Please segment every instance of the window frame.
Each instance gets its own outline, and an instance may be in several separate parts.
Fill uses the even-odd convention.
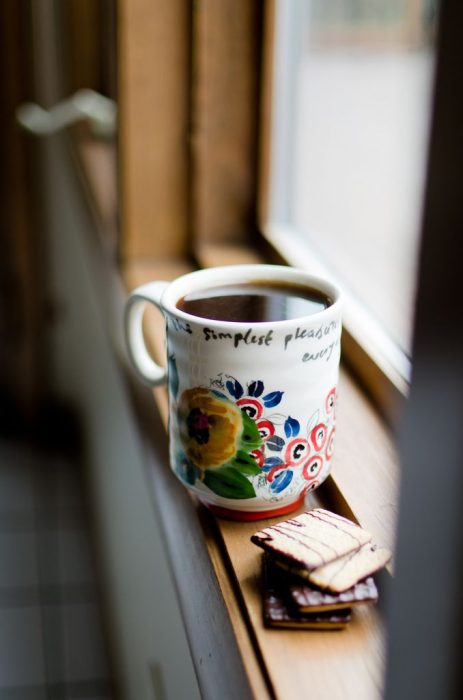
[[[261,113],[265,126],[261,134],[260,184],[258,210],[259,229],[265,239],[281,259],[292,265],[303,267],[314,274],[332,278],[343,286],[320,255],[288,221],[289,195],[291,188],[291,169],[289,165],[293,142],[293,132],[287,125],[287,115],[281,106],[292,102],[295,90],[294,67],[300,52],[300,22],[295,22],[294,5],[303,13],[303,0],[295,0],[291,4],[282,0],[269,0],[265,7],[262,107]],[[343,358],[389,423],[395,423],[408,395],[412,369],[410,358],[392,339],[374,316],[348,289],[344,289],[343,334]]]

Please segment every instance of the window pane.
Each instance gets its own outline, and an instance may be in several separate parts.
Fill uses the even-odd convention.
[[[370,309],[390,335],[405,351],[409,351],[422,191],[425,169],[433,67],[433,32],[435,9],[433,0],[340,0],[336,1],[308,0],[287,5],[291,14],[292,39],[288,49],[292,54],[291,66],[293,84],[292,109],[288,118],[292,130],[287,215],[290,225],[308,240],[325,257],[344,285]]]

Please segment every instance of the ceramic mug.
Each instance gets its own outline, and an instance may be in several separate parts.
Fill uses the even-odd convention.
[[[167,382],[169,397],[169,435],[171,467],[182,483],[216,514],[240,520],[254,520],[288,513],[298,508],[306,493],[322,483],[330,471],[335,433],[335,406],[340,352],[341,320],[340,292],[333,284],[294,268],[270,265],[238,265],[195,271],[170,282],[154,281],[136,288],[128,298],[125,316],[125,329],[130,358],[140,378],[151,387]],[[206,319],[185,312],[176,306],[186,294],[225,285],[256,282],[291,285],[318,290],[330,299],[330,305],[318,312],[291,320],[249,323]],[[155,363],[146,349],[142,328],[143,313],[147,303],[154,304],[166,317],[166,369]]]

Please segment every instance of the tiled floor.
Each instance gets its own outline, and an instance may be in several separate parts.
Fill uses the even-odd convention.
[[[32,451],[20,444],[0,442],[0,700],[92,700],[113,698],[114,694],[109,678],[89,533],[83,486],[77,463],[67,457]]]

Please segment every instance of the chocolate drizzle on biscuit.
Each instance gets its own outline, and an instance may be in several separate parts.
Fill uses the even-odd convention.
[[[296,565],[310,571],[321,567],[353,551],[358,549],[371,540],[371,535],[357,525],[340,516],[331,513],[323,509],[315,509],[296,517],[264,529],[251,537],[252,542],[272,553],[290,566]]]
[[[335,524],[332,520],[337,519],[343,522],[347,522],[345,519],[323,510],[319,508],[318,512],[312,511],[311,516],[339,530],[345,534],[351,537],[355,540],[360,548],[364,543],[350,531]],[[322,517],[321,518],[322,514],[330,516],[328,518]],[[348,524],[352,525],[351,523]]]
[[[292,536],[286,532],[287,528],[283,524],[279,526],[271,526],[270,529],[279,533],[285,537],[298,543],[299,546],[309,549],[319,555],[322,563],[326,563],[332,560],[332,556],[326,559],[318,549],[310,546],[307,542],[301,540],[301,538],[313,540],[316,543],[330,550],[335,557],[339,556],[338,552],[336,549],[320,539],[303,532],[298,533],[298,537]],[[297,527],[301,527],[298,523]]]

